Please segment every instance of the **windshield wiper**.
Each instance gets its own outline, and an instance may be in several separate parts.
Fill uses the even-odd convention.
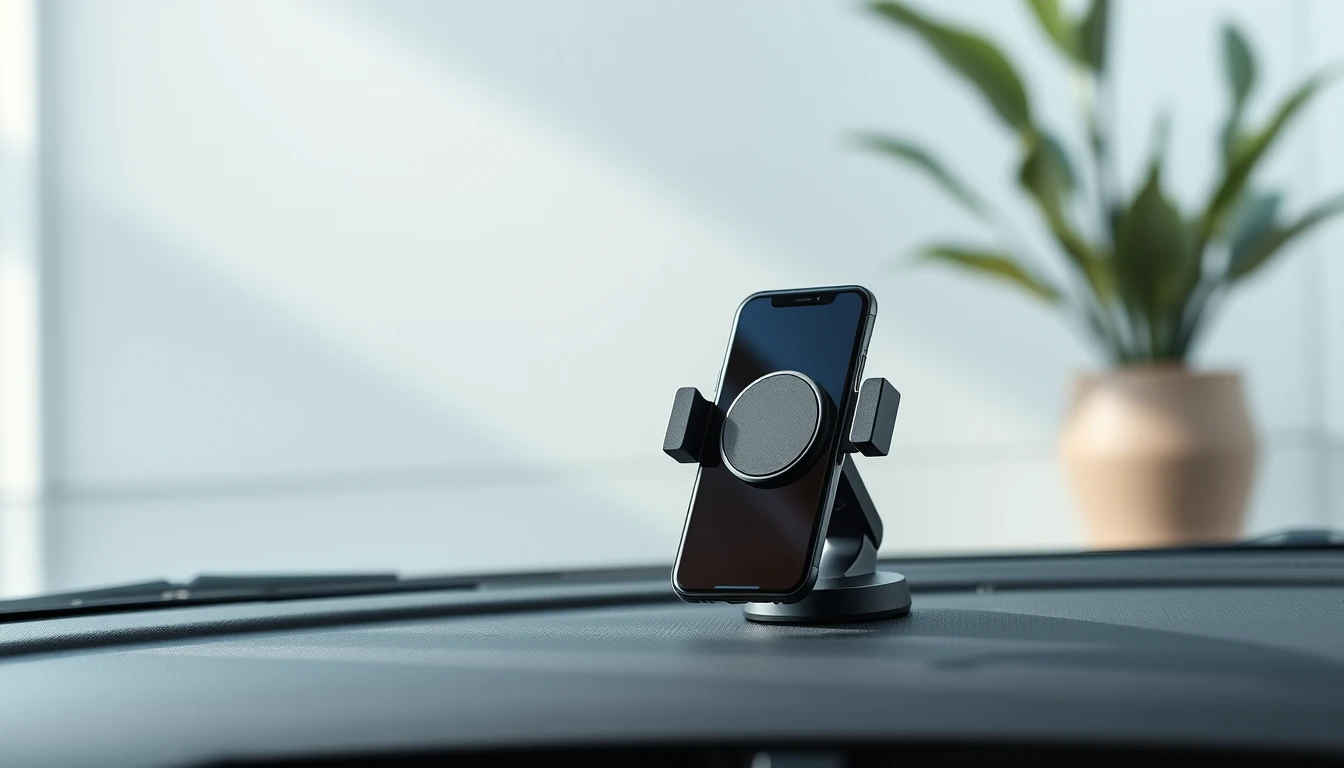
[[[154,580],[102,588],[51,593],[25,598],[0,600],[0,623],[80,614],[223,603],[369,595],[425,591],[463,590],[665,579],[667,565],[652,567],[607,568],[566,571],[477,574],[473,575],[403,577],[393,572],[364,573],[200,575],[186,582]],[[1332,549],[1344,546],[1344,531],[1321,528],[1284,530],[1226,545],[1169,550],[1179,552],[1254,549]],[[969,561],[1003,559],[1004,555],[975,555],[957,559]],[[910,566],[911,558],[901,560]]]
[[[200,575],[187,582],[155,580],[110,587],[45,594],[33,597],[0,601],[0,619],[29,618],[171,604],[193,604],[290,599],[382,593],[394,591],[475,588],[476,580],[451,577],[403,580],[397,573],[383,573],[344,573],[301,575]]]
[[[0,600],[0,622],[122,611],[224,603],[364,596],[398,593],[590,584],[605,584],[635,580],[664,582],[668,566],[601,568],[585,570],[403,577],[395,572],[257,575],[200,575],[187,582],[155,580],[109,587],[44,594],[27,598]]]
[[[1298,529],[1289,529],[1239,541],[1235,546],[1244,547],[1280,547],[1287,548],[1302,547],[1306,548],[1317,547],[1328,547],[1344,545],[1344,531],[1327,528],[1302,528]]]

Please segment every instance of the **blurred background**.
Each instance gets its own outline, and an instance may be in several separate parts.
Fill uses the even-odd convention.
[[[851,1],[505,0],[446,2],[399,0],[0,0],[0,591],[11,594],[206,571],[392,570],[470,572],[672,562],[695,472],[658,452],[674,389],[685,384],[712,391],[737,304],[755,290],[860,282],[877,292],[881,309],[866,373],[889,377],[905,395],[891,457],[859,461],[886,521],[888,554],[1062,550],[1088,546],[1056,448],[1072,375],[1107,362],[1053,313],[994,285],[935,267],[907,267],[902,257],[926,242],[983,228],[915,173],[857,149],[855,135],[889,130],[920,139],[1019,224],[1027,240],[1049,252],[1049,235],[1016,184],[1017,146],[972,91],[924,46]],[[1344,524],[1344,224],[1330,222],[1298,241],[1228,300],[1191,361],[1201,369],[1241,371],[1260,450],[1245,533]],[[1126,191],[1141,183],[1157,111],[1173,115],[1164,184],[1178,202],[1202,200],[1217,174],[1216,133],[1227,110],[1219,27],[1237,21],[1257,51],[1258,86],[1246,112],[1260,122],[1288,89],[1344,54],[1344,4],[1327,0],[1121,0],[1111,10],[1115,151]],[[1031,88],[1034,111],[1067,146],[1084,146],[1070,74],[1022,3],[963,0],[911,5],[992,34]],[[1257,173],[1284,190],[1291,211],[1344,187],[1344,87],[1325,91],[1288,130]]]

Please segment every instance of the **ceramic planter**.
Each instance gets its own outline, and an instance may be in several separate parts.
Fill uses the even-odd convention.
[[[1085,522],[1091,548],[1101,549],[1162,547],[1234,541],[1241,536],[1256,463],[1256,440],[1247,409],[1240,374],[1231,372],[1196,372],[1180,366],[1144,366],[1076,376],[1072,401],[1061,436],[1061,453]]]

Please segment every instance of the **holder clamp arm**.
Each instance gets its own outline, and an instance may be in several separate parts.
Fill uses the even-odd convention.
[[[677,390],[663,445],[664,452],[680,463],[696,463],[701,461],[714,404],[703,397],[696,387],[682,387]]]
[[[889,452],[901,396],[899,391],[885,378],[874,378],[863,381],[853,416],[846,447],[847,452],[857,452],[870,457],[886,456]]]

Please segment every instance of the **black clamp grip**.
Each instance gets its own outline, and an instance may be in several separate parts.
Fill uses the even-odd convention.
[[[677,390],[663,445],[663,451],[679,463],[698,463],[701,459],[712,412],[714,407],[713,403],[703,397],[695,387],[682,387]]]
[[[845,448],[848,453],[858,452],[870,457],[886,456],[889,452],[901,397],[900,393],[886,378],[872,378],[864,381],[860,389]],[[702,396],[696,387],[682,387],[677,390],[664,439],[663,451],[680,463],[696,463],[702,460],[714,404]]]
[[[898,390],[883,377],[865,380],[861,387],[850,430],[847,451],[858,452],[870,457],[886,456],[889,452],[901,396]]]

